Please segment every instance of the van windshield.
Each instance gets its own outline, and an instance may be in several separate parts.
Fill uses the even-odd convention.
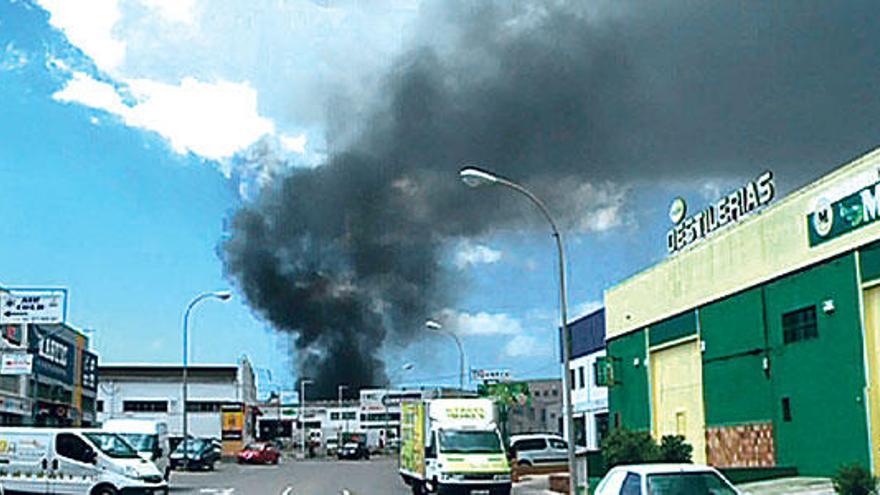
[[[118,435],[124,438],[133,448],[139,452],[153,452],[156,446],[157,442],[155,435],[147,434],[119,433]]]
[[[444,453],[471,453],[494,454],[503,452],[499,436],[493,431],[463,431],[441,430],[439,436],[440,451]]]
[[[139,458],[137,453],[128,442],[118,435],[113,433],[104,433],[90,432],[84,434],[95,446],[105,454],[114,458]]]

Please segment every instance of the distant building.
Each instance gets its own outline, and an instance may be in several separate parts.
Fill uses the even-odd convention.
[[[569,323],[572,353],[569,371],[569,375],[572,392],[573,415],[576,443],[594,449],[599,448],[602,439],[609,430],[608,389],[605,383],[604,369],[605,349],[605,309],[600,309]]]
[[[27,363],[19,359],[30,355],[31,366],[6,371],[0,377],[0,425],[92,426],[95,422],[95,405],[97,376],[96,372],[98,356],[88,350],[88,338],[83,332],[68,324],[37,325],[33,324],[9,324],[0,326],[0,347],[4,360],[10,363]]]
[[[530,396],[529,404],[512,406],[509,413],[508,422],[510,434],[537,432],[562,433],[562,389],[561,380],[557,378],[550,379],[537,379],[524,381],[528,384]]]
[[[188,366],[188,433],[193,436],[222,439],[232,448],[255,437],[256,417],[259,411],[256,405],[256,389],[253,370],[250,363],[245,357],[237,363],[225,365],[197,364]],[[98,388],[98,420],[102,422],[112,418],[138,418],[159,420],[167,423],[171,436],[182,437],[182,365],[155,364],[107,364],[99,366],[100,381]],[[241,430],[224,428],[224,424],[242,425]]]

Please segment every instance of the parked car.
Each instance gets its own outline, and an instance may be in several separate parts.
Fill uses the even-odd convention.
[[[715,469],[704,465],[684,464],[643,464],[641,465],[617,466],[609,471],[596,488],[595,495],[672,495],[676,494],[699,495],[737,495],[741,493]]]
[[[519,466],[533,466],[544,465],[567,464],[567,443],[560,435],[541,433],[532,434],[512,435],[510,439],[510,453],[513,459],[513,463]]]
[[[20,493],[43,494],[56,493],[101,494],[133,493],[168,494],[168,485],[153,462],[143,459],[126,440],[114,433],[93,429],[57,428],[5,427],[0,429],[0,493]]]
[[[190,438],[185,442],[181,442],[177,447],[170,457],[172,469],[202,469],[213,470],[217,461],[219,461],[221,455],[216,449],[213,443],[209,440],[197,438]],[[184,444],[186,447],[186,456],[184,456]]]
[[[265,443],[259,442],[246,445],[237,455],[237,463],[278,464],[280,457],[280,453],[276,447],[270,443]]]
[[[367,460],[370,458],[370,454],[365,444],[357,442],[347,442],[337,451],[337,458],[341,460],[344,459],[363,459]]]
[[[169,459],[171,452],[166,423],[159,421],[140,419],[126,419],[111,419],[104,422],[102,429],[119,435],[125,439],[138,453],[144,459],[153,462],[167,481],[171,469]]]
[[[338,448],[338,438],[328,438],[325,444],[326,454],[329,456],[333,456],[337,454]]]

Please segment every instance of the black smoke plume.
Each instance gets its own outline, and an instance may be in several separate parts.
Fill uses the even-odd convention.
[[[463,163],[474,162],[523,182],[544,196],[569,229],[590,230],[590,213],[607,205],[615,190],[667,181],[700,183],[708,179],[751,176],[764,169],[773,168],[787,190],[876,146],[880,132],[880,30],[876,26],[880,5],[873,0],[840,2],[794,0],[767,2],[642,1],[451,1],[425,2],[413,46],[395,60],[373,100],[346,107],[333,97],[328,113],[329,159],[315,169],[294,169],[265,188],[259,198],[236,213],[223,253],[227,268],[255,310],[280,331],[294,335],[300,375],[316,379],[316,396],[333,397],[340,382],[356,388],[386,381],[379,350],[389,338],[406,344],[421,334],[424,318],[455,300],[455,279],[438,261],[449,240],[484,235],[496,228],[536,226],[539,219],[525,202],[499,191],[471,192],[458,183],[457,172]]]

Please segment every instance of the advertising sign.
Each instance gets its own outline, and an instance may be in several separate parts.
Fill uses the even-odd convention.
[[[878,201],[880,201],[880,181],[833,202],[823,198],[819,199],[814,210],[806,216],[809,246],[813,247],[878,221]]]
[[[481,382],[497,382],[510,381],[511,376],[509,370],[505,369],[498,369],[494,370],[484,369],[474,369],[472,372],[472,379]]]
[[[13,324],[8,324],[0,326],[0,333],[2,333],[2,336],[5,341],[15,346],[20,346],[22,342],[22,326]]]
[[[772,172],[768,171],[740,188],[724,196],[708,207],[690,217],[685,217],[686,207],[682,199],[677,197],[670,209],[670,218],[679,222],[667,232],[667,246],[669,254],[674,254],[703,239],[718,230],[728,225],[738,222],[761,207],[772,201],[775,195],[775,186]]]
[[[221,411],[221,440],[225,441],[232,440],[241,440],[243,437],[244,423],[244,414],[242,405],[223,405]]]
[[[82,387],[88,390],[95,391],[97,387],[98,376],[97,371],[98,359],[97,355],[83,349],[82,354],[82,366],[81,379]]]
[[[9,353],[0,355],[0,375],[27,375],[31,374],[33,363],[33,355],[26,353]]]
[[[401,469],[424,477],[425,465],[424,454],[426,437],[425,436],[425,421],[424,412],[425,408],[423,403],[403,403],[401,409],[400,445],[401,445],[400,459]]]
[[[54,324],[61,323],[65,321],[67,289],[11,289],[0,293],[0,324],[25,324],[29,323],[46,324]]]
[[[34,369],[38,374],[56,379],[70,384],[74,384],[74,372],[75,350],[73,345],[51,335],[44,335],[48,333],[37,326],[31,326],[30,340],[35,347]]]

